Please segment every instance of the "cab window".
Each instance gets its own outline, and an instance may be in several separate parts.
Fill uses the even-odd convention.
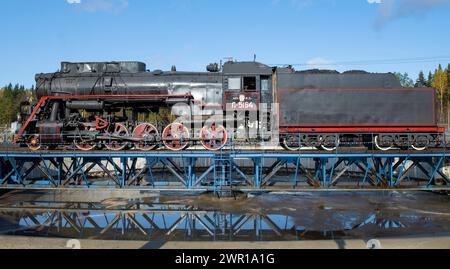
[[[267,91],[269,91],[269,77],[267,76],[261,76],[261,90],[262,92]]]
[[[243,86],[244,90],[247,91],[256,91],[256,77],[244,77]]]
[[[239,90],[240,92],[241,88],[241,78],[239,77],[236,77],[232,78],[228,78],[228,90]]]

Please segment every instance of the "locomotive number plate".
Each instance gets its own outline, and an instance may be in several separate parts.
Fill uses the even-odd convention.
[[[258,105],[259,101],[259,94],[255,93],[225,93],[226,109],[226,110],[243,111],[257,111],[259,107]]]

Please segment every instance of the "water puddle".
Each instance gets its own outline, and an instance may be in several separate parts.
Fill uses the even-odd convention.
[[[0,197],[0,234],[84,239],[166,241],[266,241],[340,239],[365,239],[395,236],[439,233],[450,231],[450,211],[449,196],[425,192],[323,192],[252,194],[245,198],[241,197],[221,199],[206,194],[200,195],[169,193],[136,198],[130,197],[120,197],[97,200],[77,195],[71,199],[71,194],[61,195],[45,191],[23,192],[13,194],[7,193]],[[90,193],[95,197],[102,196]]]

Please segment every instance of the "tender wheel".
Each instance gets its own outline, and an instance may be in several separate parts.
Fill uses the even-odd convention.
[[[205,149],[215,151],[213,150],[218,150],[223,148],[226,144],[228,140],[228,135],[226,129],[221,125],[217,125],[216,123],[212,123],[214,124],[204,126],[201,131],[201,143]]]
[[[157,138],[159,134],[155,126],[151,124],[145,123],[138,125],[133,131],[132,137],[135,138],[139,139],[143,139],[143,140],[134,144],[136,149],[138,149],[144,151],[149,151],[155,149],[157,145]]]
[[[334,151],[339,147],[340,141],[336,136],[332,135],[328,136],[325,136],[321,137],[321,141],[322,143],[320,147],[324,150],[327,151]]]
[[[382,151],[388,151],[392,149],[393,149],[394,141],[393,137],[388,135],[384,136],[377,135],[376,137],[375,135],[374,142],[375,148]]]
[[[423,151],[427,149],[430,143],[430,139],[426,136],[418,136],[415,140],[411,146],[414,150],[419,151]]]
[[[281,146],[285,149],[291,151],[299,151],[301,148],[301,144],[298,136],[287,136],[283,138],[282,139]]]
[[[32,135],[28,140],[27,146],[28,146],[30,150],[35,151],[39,150],[41,149],[41,145],[39,135]]]
[[[122,141],[119,139],[122,137],[124,138],[129,136],[129,134],[128,130],[125,125],[118,123],[116,123],[113,130],[107,133],[107,135],[111,136],[111,139],[105,143],[105,147],[110,150],[117,151],[123,150],[128,144],[128,142]]]
[[[163,143],[167,149],[174,151],[180,151],[186,149],[189,145],[190,134],[188,130],[183,124],[179,123],[173,123],[169,125],[164,129],[162,136]]]

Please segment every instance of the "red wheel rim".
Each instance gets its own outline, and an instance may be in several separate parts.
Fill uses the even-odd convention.
[[[34,135],[29,138],[29,142],[27,144],[28,148],[34,151],[39,150],[41,148],[41,144],[39,140],[39,135]]]
[[[122,124],[118,123],[117,123],[113,125],[115,126],[113,131],[107,134],[114,137],[105,144],[105,145],[107,149],[115,151],[123,150],[128,144],[127,142],[116,140],[117,138],[115,137],[128,137],[129,135],[128,129]]]
[[[169,125],[164,129],[162,137],[164,145],[170,150],[175,151],[179,151],[185,149],[189,144],[189,142],[190,134],[188,130],[183,124],[179,123],[173,123]]]
[[[218,125],[214,123],[213,124],[204,126],[201,131],[201,142],[204,148],[208,150],[218,150],[223,148],[226,144],[228,140],[228,135],[226,129],[222,125]]]
[[[140,150],[147,151],[154,149],[157,145],[156,143],[156,139],[159,135],[157,130],[156,127],[151,124],[145,123],[139,125],[134,129],[132,137],[135,138],[140,139],[144,139],[143,141],[135,143],[135,147]]]
[[[78,142],[74,145],[79,149],[85,151],[89,151],[94,149],[96,146],[96,144],[92,142],[80,141],[82,142]]]
[[[96,146],[96,142],[93,140],[85,140],[81,138],[81,134],[79,138],[74,140],[75,146],[78,149],[84,151],[88,151],[93,150]],[[89,126],[85,126],[80,128],[84,129],[82,130],[85,131],[90,131],[94,132],[96,130]]]

